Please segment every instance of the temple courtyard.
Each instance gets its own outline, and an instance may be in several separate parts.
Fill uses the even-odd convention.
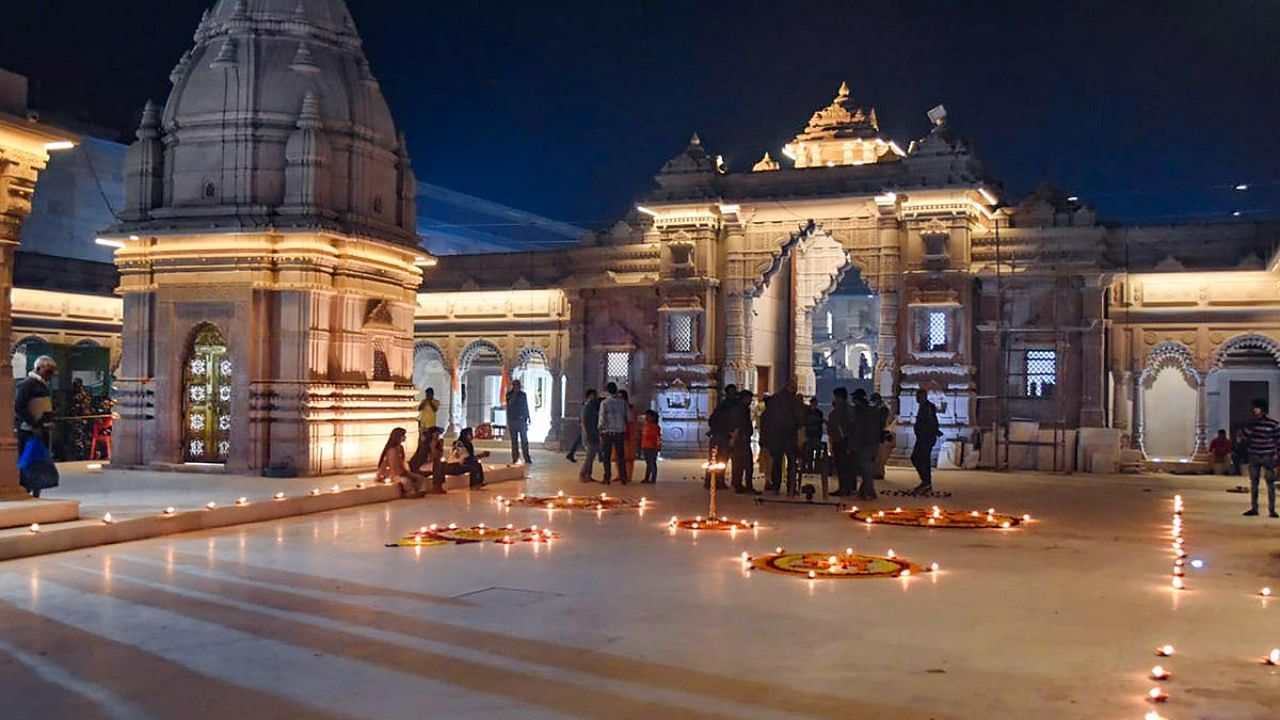
[[[998,718],[1212,718],[1226,720],[1274,718],[1280,703],[1280,671],[1261,659],[1280,643],[1280,599],[1263,598],[1261,588],[1280,585],[1280,520],[1240,517],[1247,496],[1227,492],[1239,479],[1201,476],[1097,476],[942,471],[935,485],[953,496],[925,502],[887,495],[869,506],[892,515],[898,506],[1031,515],[1031,521],[1006,529],[944,529],[859,522],[831,507],[760,506],[743,496],[719,495],[721,512],[761,523],[755,530],[726,533],[670,529],[670,516],[694,517],[708,508],[696,461],[664,461],[658,485],[583,486],[562,456],[538,451],[527,483],[506,483],[485,491],[367,505],[324,513],[0,563],[0,671],[6,679],[3,717],[106,718],[886,718],[901,719]],[[826,579],[749,569],[741,554],[768,556],[779,546],[785,551],[892,556],[916,564],[910,576]],[[558,536],[549,542],[434,544],[386,547],[419,527],[551,528]],[[497,502],[497,496],[601,493],[645,503],[644,508],[551,510]],[[1184,498],[1185,590],[1172,588],[1174,495]],[[882,489],[908,489],[915,479],[908,469],[891,468]],[[1145,697],[1157,685],[1169,698],[1157,705]],[[1157,663],[1172,674],[1162,682],[1148,677]],[[1169,658],[1155,654],[1166,643],[1176,648]]]

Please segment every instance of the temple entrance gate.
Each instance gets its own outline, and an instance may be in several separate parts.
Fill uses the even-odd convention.
[[[188,345],[185,364],[183,389],[184,407],[183,458],[185,463],[225,463],[229,455],[232,418],[231,409],[233,366],[224,337],[216,326],[207,323],[197,326]]]

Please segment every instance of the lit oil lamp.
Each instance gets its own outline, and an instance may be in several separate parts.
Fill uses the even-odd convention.
[[[1272,649],[1268,655],[1264,658],[1263,662],[1268,665],[1273,666],[1280,666],[1280,648]]]
[[[234,502],[238,506],[243,506],[248,504],[248,501],[246,497],[240,497]]]
[[[164,509],[163,514],[167,516],[171,516],[175,514],[177,510],[171,506]]]
[[[1260,592],[1260,596],[1265,597],[1271,597],[1272,592],[1270,587],[1263,587]]]
[[[1174,655],[1175,649],[1173,645],[1169,644],[1166,644],[1156,648],[1156,655],[1163,657],[1169,657]]]
[[[280,500],[284,499],[285,495],[283,492],[278,492],[274,494],[274,499],[279,500]]]
[[[102,522],[105,524],[112,524],[114,521],[112,514],[110,512],[106,512],[102,517]]]
[[[1185,583],[1182,577],[1177,577],[1175,576],[1172,581],[1171,586],[1172,584],[1173,589],[1181,591],[1185,589]]]
[[[1148,701],[1155,703],[1162,703],[1168,700],[1168,695],[1165,691],[1158,687],[1153,687],[1148,691],[1147,696]]]
[[[32,523],[29,528],[29,532],[35,534],[39,533],[41,530],[39,523]]]
[[[1171,673],[1161,665],[1156,665],[1151,670],[1150,675],[1152,679],[1164,681],[1168,679],[1171,675]]]

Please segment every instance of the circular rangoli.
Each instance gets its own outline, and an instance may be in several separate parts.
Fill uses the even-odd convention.
[[[392,543],[387,543],[387,547],[425,547],[452,544],[456,545],[489,542],[501,544],[514,544],[518,542],[537,543],[547,543],[560,537],[548,529],[540,529],[535,526],[517,529],[514,525],[493,528],[482,524],[471,527],[461,527],[455,524],[445,526],[436,525],[424,526]]]
[[[900,557],[874,556],[852,553],[837,554],[816,552],[802,553],[789,553],[784,551],[757,557],[745,556],[744,560],[748,563],[750,568],[780,574],[811,579],[846,579],[900,577],[936,570],[936,564],[926,569]]]
[[[596,510],[608,510],[633,507],[644,509],[650,504],[646,498],[634,502],[628,499],[611,496],[605,493],[591,496],[571,496],[560,492],[555,496],[520,495],[515,498],[496,498],[498,503],[505,506],[516,504],[547,509]]]
[[[672,529],[679,528],[697,531],[742,531],[758,529],[760,527],[759,523],[744,519],[740,520],[731,520],[726,516],[705,518],[701,516],[683,519],[673,516],[667,526]]]
[[[932,508],[899,508],[881,510],[853,508],[849,513],[851,519],[869,524],[884,524],[932,528],[995,529],[1009,529],[1031,519],[1029,515],[1017,516],[995,513],[992,508],[985,512],[971,511],[943,510],[934,505]]]

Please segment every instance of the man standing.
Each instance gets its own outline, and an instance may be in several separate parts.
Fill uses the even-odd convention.
[[[526,393],[522,389],[520,381],[516,380],[511,382],[511,389],[506,396],[507,429],[510,434],[511,441],[512,463],[519,462],[522,453],[525,465],[531,464],[528,447],[528,427],[530,420],[530,412]]]
[[[437,427],[438,415],[440,404],[439,400],[435,398],[434,388],[429,387],[425,391],[424,396],[418,406],[418,414],[419,434],[424,433],[433,427]]]
[[[851,476],[852,458],[850,444],[850,437],[852,429],[852,416],[848,401],[848,393],[844,387],[838,387],[833,390],[832,401],[832,408],[827,420],[827,433],[829,441],[830,455],[838,481],[838,489],[831,495],[844,497],[854,494],[856,487],[856,478]]]
[[[737,404],[738,389],[734,384],[725,385],[723,396],[708,419],[708,435],[710,448],[714,450],[718,462],[728,463],[732,455],[731,435],[732,431],[731,417]],[[708,469],[704,474],[704,488],[709,489],[713,473]],[[717,477],[717,489],[726,489],[722,475]]]
[[[928,398],[928,391],[922,387],[917,389],[916,394],[918,409],[914,425],[914,432],[916,440],[911,457],[911,461],[920,478],[920,483],[912,492],[921,495],[932,492],[932,454],[934,446],[941,434],[937,417],[936,407]]]
[[[616,383],[610,381],[605,388],[609,396],[602,402],[599,413],[599,426],[602,460],[604,464],[604,474],[603,485],[611,484],[612,474],[611,463],[616,459],[620,482],[625,484],[629,481],[626,472],[625,444],[628,404],[619,394]]]
[[[1259,512],[1259,489],[1260,475],[1265,471],[1270,518],[1280,517],[1277,513],[1275,502],[1275,467],[1280,446],[1280,422],[1268,416],[1268,406],[1265,400],[1258,399],[1253,401],[1251,410],[1253,418],[1245,428],[1245,434],[1249,446],[1248,455],[1251,507],[1243,516],[1257,516]]]
[[[53,417],[53,407],[50,384],[57,371],[57,365],[51,357],[42,356],[37,358],[29,375],[16,385],[14,401],[15,425],[18,443],[18,454],[20,459],[27,445],[34,439],[38,439],[48,447],[50,429]],[[56,475],[38,477],[22,473],[21,482],[33,496],[39,498],[42,490],[57,485]]]
[[[790,491],[799,470],[797,465],[799,453],[798,432],[804,418],[805,406],[797,394],[797,383],[792,379],[780,392],[770,397],[766,404],[765,411],[761,418],[761,442],[766,445],[772,459],[769,480],[766,490],[775,495],[781,491],[784,461],[786,469],[787,486]]]
[[[587,389],[584,394],[585,398],[581,413],[579,440],[586,454],[579,472],[579,479],[583,482],[589,482],[593,481],[592,475],[595,461],[600,450],[599,420],[601,401],[595,389]]]
[[[804,416],[804,444],[802,448],[802,463],[806,472],[813,472],[821,456],[822,441],[825,422],[825,418],[820,408],[818,399],[815,395],[810,400]]]
[[[875,500],[877,496],[874,485],[875,475],[875,459],[881,444],[883,433],[883,412],[869,404],[866,390],[859,388],[853,392],[852,421],[853,430],[850,439],[854,470],[861,481],[857,491],[859,497],[864,500]]]
[[[748,389],[744,389],[738,393],[736,400],[729,413],[729,421],[732,467],[732,485],[735,493],[760,494],[753,486],[754,466],[751,442],[754,434],[754,427],[752,421],[752,409],[753,393]]]

